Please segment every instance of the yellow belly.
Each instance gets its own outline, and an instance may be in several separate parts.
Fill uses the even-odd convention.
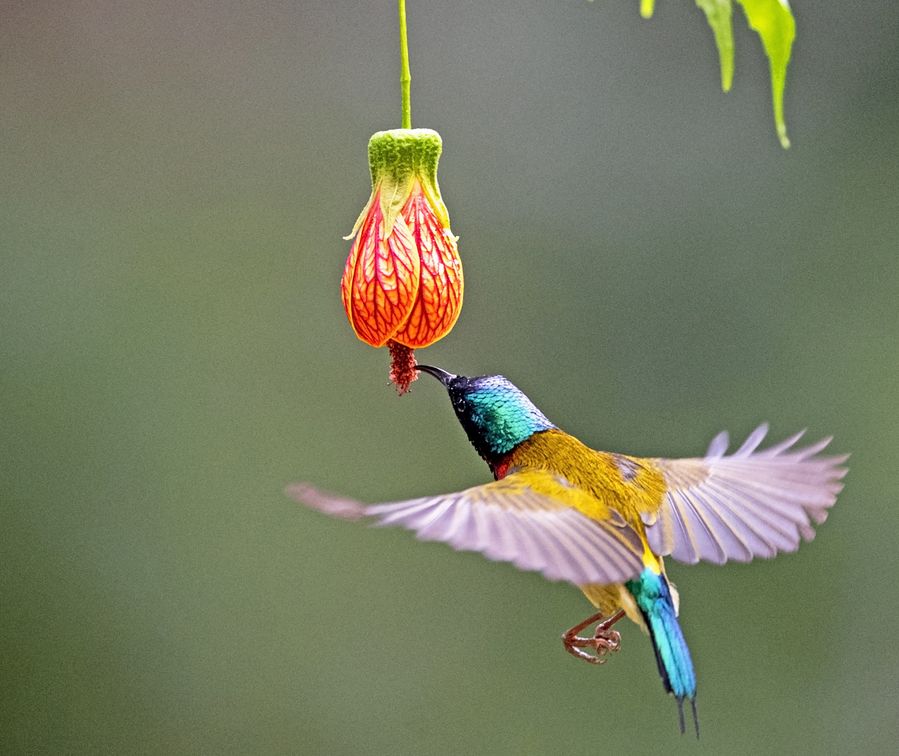
[[[606,616],[610,616],[620,609],[624,610],[627,617],[640,627],[643,631],[648,633],[648,629],[632,595],[623,584],[588,584],[579,586],[588,600]],[[679,593],[675,584],[668,580],[668,585],[676,615],[679,615]],[[660,558],[656,558],[650,553],[653,565],[651,568],[665,575],[664,561]]]
[[[627,617],[640,627],[645,632],[649,632],[632,596],[623,584],[588,584],[579,586],[586,598],[606,616],[611,616],[620,609],[624,610]]]

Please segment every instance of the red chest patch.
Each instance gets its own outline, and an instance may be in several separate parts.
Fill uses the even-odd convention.
[[[511,460],[509,455],[492,466],[495,479],[499,480],[505,477],[508,473],[509,469],[511,466]]]

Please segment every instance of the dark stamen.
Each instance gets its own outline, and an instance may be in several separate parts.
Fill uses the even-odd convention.
[[[418,379],[418,374],[415,357],[412,349],[390,339],[388,344],[391,360],[389,379],[395,384],[398,394],[402,395],[408,392],[412,382]]]

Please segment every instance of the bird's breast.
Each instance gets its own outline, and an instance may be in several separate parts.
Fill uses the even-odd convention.
[[[538,469],[553,472],[571,485],[589,494],[597,503],[584,513],[597,519],[609,519],[609,509],[615,510],[630,524],[642,532],[641,513],[655,511],[660,507],[666,488],[661,472],[643,459],[593,450],[571,435],[557,429],[551,429],[533,435],[515,448],[494,467],[494,474],[498,479],[513,471],[519,470]]]

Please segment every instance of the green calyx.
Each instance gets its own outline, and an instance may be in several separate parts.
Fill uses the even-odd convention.
[[[389,233],[397,216],[411,193],[416,182],[420,184],[432,208],[444,227],[449,228],[448,214],[441,197],[437,180],[437,168],[442,148],[442,140],[438,132],[428,129],[395,129],[375,133],[370,139],[368,149],[373,191],[380,191],[381,204],[385,225],[385,234]]]
[[[439,158],[442,151],[442,139],[438,133],[430,129],[395,129],[375,133],[370,139],[368,149],[373,186],[383,179],[389,179],[398,184],[413,174],[428,177],[436,182],[436,174]]]

